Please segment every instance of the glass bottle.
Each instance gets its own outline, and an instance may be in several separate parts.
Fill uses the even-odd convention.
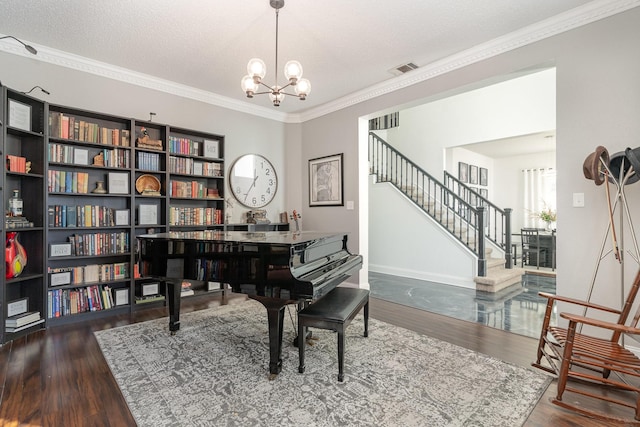
[[[13,196],[9,200],[9,216],[22,216],[23,210],[23,201],[20,197],[18,189],[13,190]]]

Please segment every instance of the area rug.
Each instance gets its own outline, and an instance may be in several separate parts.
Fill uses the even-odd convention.
[[[292,344],[296,329],[287,314],[283,351],[283,370],[274,381],[268,378],[268,334],[265,308],[256,302],[249,301],[181,315],[181,330],[175,335],[169,335],[167,318],[95,332],[100,347],[139,426],[517,426],[522,425],[550,382],[549,376],[370,318],[369,338],[364,337],[361,313],[346,331],[345,382],[337,382],[337,336],[333,331],[313,330],[314,344],[306,347],[306,373],[298,374],[298,351]]]

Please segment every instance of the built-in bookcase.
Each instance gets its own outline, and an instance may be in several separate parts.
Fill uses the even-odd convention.
[[[50,324],[77,321],[83,318],[128,311],[130,307],[131,281],[134,275],[132,255],[136,240],[131,231],[133,204],[132,194],[134,155],[132,149],[131,130],[132,120],[59,106],[49,105],[48,115],[47,174],[47,317]],[[123,292],[129,298],[122,298]]]
[[[4,208],[5,218],[2,224],[2,237],[7,246],[2,255],[2,272],[0,276],[0,305],[2,312],[2,321],[0,325],[0,338],[3,343],[14,339],[45,326],[46,306],[44,299],[45,263],[44,249],[45,243],[45,216],[44,212],[46,164],[45,155],[45,105],[42,101],[1,86],[2,96],[0,111],[0,149],[6,161],[0,179],[0,193]],[[9,216],[8,203],[15,189],[22,200],[22,215]]]
[[[2,308],[1,343],[43,327],[128,312],[153,305],[164,304],[165,284],[146,276],[138,260],[137,235],[183,229],[221,228],[224,216],[224,136],[47,103],[2,87],[0,146],[7,161],[0,180],[0,194],[6,207],[16,189],[24,202],[23,218],[6,220],[2,225],[2,235],[6,240],[16,232],[29,260],[21,273],[13,277],[0,276],[0,304]],[[37,312],[25,326],[17,327],[16,313]]]

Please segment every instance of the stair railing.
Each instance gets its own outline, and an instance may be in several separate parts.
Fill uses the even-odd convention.
[[[491,238],[487,234],[486,220],[492,216],[506,222],[506,227],[493,227],[495,237],[498,229],[505,230],[508,226],[508,210],[502,211],[507,215],[497,216],[493,209],[487,210],[490,205],[488,201],[476,206],[471,203],[473,195],[481,197],[478,193],[467,187],[455,192],[425,171],[373,132],[369,132],[369,155],[370,173],[375,175],[377,182],[389,182],[400,190],[416,205],[435,220],[454,237],[460,241],[472,251],[478,258],[478,276],[486,276],[486,268],[485,237]],[[507,268],[512,268],[511,251],[505,250]],[[498,245],[510,249],[510,231],[504,238],[504,243]]]

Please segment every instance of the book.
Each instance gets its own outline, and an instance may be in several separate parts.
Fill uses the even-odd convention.
[[[141,297],[136,296],[135,299],[135,303],[137,304],[152,303],[150,302],[162,301],[165,299],[164,295],[158,294],[154,295]]]
[[[194,295],[194,290],[192,289],[192,285],[191,283],[187,281],[183,281],[181,285],[181,297],[190,296],[190,295]]]
[[[30,323],[40,320],[41,316],[40,317],[40,312],[34,311],[32,312],[28,312],[24,313],[14,316],[8,317],[5,322],[6,327],[14,327],[14,328],[23,326]]]

